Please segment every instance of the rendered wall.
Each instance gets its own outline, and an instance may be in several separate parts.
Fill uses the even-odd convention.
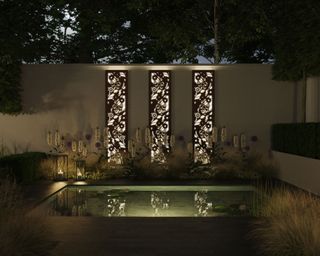
[[[302,188],[307,191],[320,195],[320,186],[319,182],[320,178],[320,171],[319,173],[320,165],[320,160],[316,159],[313,159],[295,155],[274,151],[273,150],[272,154],[274,158],[279,165],[280,169],[278,176],[278,178],[283,180],[296,186]]]
[[[254,65],[250,64],[238,65],[99,65],[74,64],[72,65],[22,65],[23,103],[25,111],[31,111],[35,113],[15,116],[0,115],[0,139],[3,138],[5,145],[12,147],[14,143],[23,150],[26,145],[30,146],[29,150],[47,150],[45,135],[48,129],[52,130],[59,129],[63,133],[68,133],[72,135],[91,132],[98,125],[102,127],[105,122],[105,70],[129,70],[128,98],[129,126],[129,137],[133,136],[135,127],[146,128],[149,118],[148,113],[148,70],[172,70],[172,130],[175,135],[182,135],[187,142],[191,141],[192,131],[192,70],[215,70],[215,117],[218,126],[227,125],[229,139],[233,133],[244,132],[249,135],[258,135],[260,147],[268,151],[270,144],[270,127],[273,123],[284,122],[292,122],[294,118],[294,86],[290,83],[278,82],[271,80],[271,65]]]

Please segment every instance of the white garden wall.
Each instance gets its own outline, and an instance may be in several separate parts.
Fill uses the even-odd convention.
[[[135,128],[145,128],[148,124],[148,70],[172,70],[172,122],[174,134],[184,136],[186,141],[190,141],[192,136],[192,118],[191,114],[192,106],[192,70],[215,70],[215,121],[220,126],[225,125],[228,129],[229,138],[232,134],[243,132],[249,135],[257,135],[259,139],[259,144],[262,149],[268,150],[270,146],[270,127],[273,123],[286,122],[292,122],[296,115],[294,111],[294,86],[290,83],[272,81],[271,73],[271,65],[257,65],[253,64],[233,65],[100,65],[72,64],[68,65],[22,65],[23,104],[25,111],[32,111],[34,114],[25,114],[16,116],[0,115],[0,139],[3,138],[5,144],[11,147],[15,144],[23,148],[29,144],[31,150],[47,151],[45,136],[47,130],[59,129],[63,133],[73,134],[90,132],[98,125],[102,127],[104,123],[105,114],[105,70],[129,70],[129,135],[132,136]]]
[[[278,178],[294,185],[312,193],[320,195],[320,160],[290,154],[274,151],[272,153],[274,159],[279,165],[279,170]]]

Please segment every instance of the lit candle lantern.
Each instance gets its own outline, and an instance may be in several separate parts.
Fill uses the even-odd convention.
[[[234,148],[239,148],[239,139],[238,135],[234,135],[233,138],[233,144]]]
[[[98,127],[96,127],[95,132],[95,140],[96,142],[100,141],[101,135],[100,128]]]
[[[172,135],[170,137],[170,144],[171,148],[174,148],[175,144],[175,137],[176,136]]]
[[[77,168],[77,179],[81,179],[83,175],[82,174],[80,168]]]
[[[56,130],[55,133],[55,143],[54,143],[56,147],[60,145],[60,134],[58,130]]]
[[[52,146],[53,138],[51,131],[50,130],[47,134],[47,144],[50,146]]]
[[[151,142],[151,135],[150,128],[148,127],[146,127],[145,132],[145,144],[149,146],[149,145]]]
[[[215,143],[218,141],[218,130],[216,126],[214,126],[212,130],[212,142]]]
[[[246,138],[245,134],[241,134],[240,139],[240,145],[241,149],[244,149],[246,146]]]
[[[84,145],[82,152],[83,157],[87,157],[88,151],[87,147]]]
[[[168,147],[169,141],[169,136],[167,134],[163,134],[162,141],[162,145],[163,145],[167,147]]]
[[[221,132],[221,142],[224,143],[226,141],[227,137],[227,131],[226,127],[222,127]]]
[[[75,170],[76,178],[77,180],[81,180],[85,179],[85,162],[86,164],[85,160],[79,160],[79,159],[75,161]]]
[[[133,143],[131,139],[129,140],[128,141],[128,152],[131,153],[132,151]]]
[[[141,143],[141,132],[140,128],[137,128],[136,131],[135,135],[136,141],[137,143]]]
[[[77,143],[74,139],[72,142],[72,151],[75,152],[77,151]]]
[[[84,141],[80,140],[78,142],[78,152],[81,153],[83,149],[83,142]]]
[[[133,143],[131,154],[132,157],[134,158],[136,154],[136,149],[134,144]]]

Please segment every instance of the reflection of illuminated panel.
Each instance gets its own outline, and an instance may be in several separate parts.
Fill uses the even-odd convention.
[[[150,126],[152,142],[151,149],[151,161],[161,163],[165,162],[165,153],[168,153],[170,149],[169,145],[170,133],[170,93],[171,75],[170,71],[149,71],[150,91],[150,103],[149,110]]]
[[[209,163],[210,159],[211,146],[209,142],[209,139],[211,135],[214,122],[214,71],[192,71],[193,87],[193,133],[194,155],[194,161],[199,162],[205,164]]]
[[[108,129],[108,144],[107,153],[108,161],[118,163],[118,164],[122,162],[122,153],[126,152],[127,146],[127,101],[128,81],[127,83],[128,75],[128,71],[106,71],[106,126]]]

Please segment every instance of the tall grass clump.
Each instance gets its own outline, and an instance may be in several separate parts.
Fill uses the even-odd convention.
[[[258,245],[263,255],[274,256],[320,256],[320,204],[319,199],[310,194],[300,191],[293,191],[283,187],[273,189],[268,198],[261,201],[259,214],[260,216],[259,220],[255,223],[252,235],[258,242]]]
[[[15,183],[8,180],[0,180],[0,255],[6,256],[41,256],[50,255],[50,251],[53,247],[53,244],[50,240],[50,233],[45,223],[43,217],[27,215],[27,210],[24,206],[20,189]]]

